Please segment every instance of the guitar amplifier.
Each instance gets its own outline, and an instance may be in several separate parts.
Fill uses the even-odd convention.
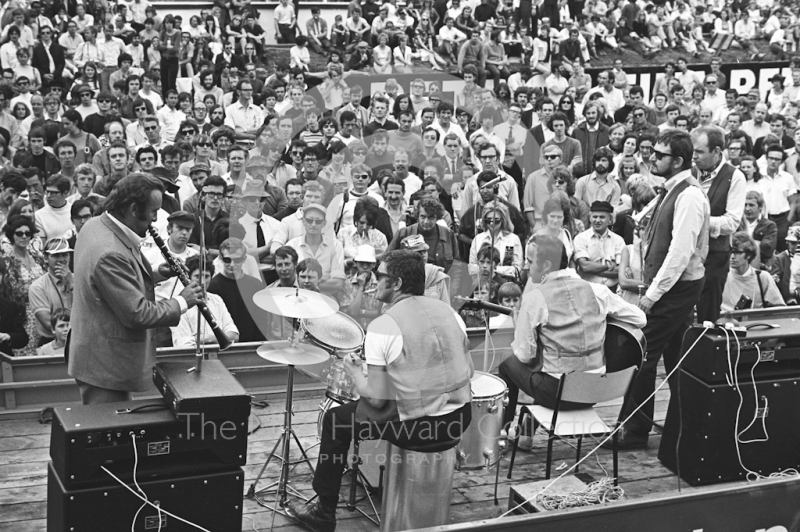
[[[691,485],[700,485],[746,479],[747,471],[741,465],[737,454],[736,423],[740,399],[737,389],[726,384],[709,384],[684,370],[680,370],[679,393],[683,414],[679,416],[677,396],[670,403],[658,454],[659,459],[667,468],[677,473],[679,464],[681,477]],[[752,443],[738,443],[742,465],[764,476],[790,468],[800,468],[800,426],[797,422],[797,413],[800,409],[800,376],[793,378],[756,381],[755,388],[750,378],[739,380],[739,386],[743,399],[741,411],[738,415],[738,431],[743,432],[740,439]]]
[[[749,376],[751,369],[757,363],[754,373],[757,378],[774,378],[800,376],[800,319],[770,319],[769,323],[749,322],[746,333],[727,331],[727,336],[722,328],[711,329],[703,334],[704,327],[696,325],[689,329],[683,344],[684,350],[702,335],[694,350],[683,360],[682,369],[709,383],[723,383],[727,381],[725,376],[736,363],[737,353],[739,360],[737,369],[740,374]]]
[[[175,415],[163,400],[155,399],[70,407],[57,407],[54,411],[50,450],[53,468],[67,488],[95,485],[108,485],[115,481],[100,468],[105,466],[124,481],[131,478],[134,462],[133,433],[138,457],[138,478],[145,479],[186,474],[245,465],[247,453],[247,418],[238,425],[230,421],[203,420],[200,416]]]
[[[195,364],[179,362],[160,362],[155,365],[153,377],[154,384],[174,413],[192,417],[199,416],[206,420],[228,419],[238,423],[243,422],[247,426],[251,405],[251,398],[242,386],[219,360],[204,360],[201,373],[187,371]]]
[[[116,532],[143,531],[196,532],[197,528],[165,514],[148,505],[140,511],[132,528],[132,522],[143,501],[127,488],[115,482],[111,486],[72,490],[64,486],[52,463],[48,467],[47,532]],[[150,501],[164,510],[213,532],[229,532],[242,529],[242,513],[244,474],[240,467],[226,471],[186,477],[138,482],[140,486]],[[136,487],[131,485],[130,489],[136,491]]]

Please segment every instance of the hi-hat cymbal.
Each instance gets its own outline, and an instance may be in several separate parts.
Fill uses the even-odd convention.
[[[253,300],[256,305],[267,312],[291,318],[301,318],[305,319],[320,318],[335,314],[339,309],[339,305],[333,298],[314,291],[289,287],[276,287],[261,290],[253,296]]]
[[[257,354],[262,358],[269,361],[281,364],[301,366],[317,364],[327,361],[331,356],[329,353],[318,347],[303,343],[299,343],[296,347],[287,347],[277,346],[273,344],[263,344],[257,348]]]

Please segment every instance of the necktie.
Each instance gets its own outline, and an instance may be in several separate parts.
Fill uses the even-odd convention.
[[[266,244],[265,237],[261,225],[260,226],[261,219],[255,221],[256,227],[257,247],[264,247]]]

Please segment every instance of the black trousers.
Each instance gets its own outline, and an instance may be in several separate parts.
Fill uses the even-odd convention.
[[[498,368],[498,375],[507,385],[509,402],[504,411],[503,427],[507,430],[515,415],[519,391],[521,390],[533,398],[535,403],[546,408],[555,409],[559,383],[558,379],[546,373],[531,371],[530,367],[512,355],[505,360]],[[562,401],[559,406],[560,409],[571,409],[585,407],[585,404]]]
[[[668,373],[675,367],[680,358],[683,335],[690,325],[692,310],[702,293],[704,278],[694,281],[679,281],[655,303],[647,319],[647,323],[643,330],[647,343],[647,354],[644,362],[634,381],[630,399],[623,408],[623,420],[639,405],[645,402],[655,389],[656,373],[659,360],[663,353],[665,366]],[[650,432],[654,410],[654,401],[650,398],[639,412],[625,424],[625,428],[632,433],[645,435]],[[672,392],[675,377],[669,383]],[[677,395],[671,392],[673,398]]]
[[[471,403],[466,404],[452,413],[441,416],[429,416],[407,421],[400,421],[381,423],[357,421],[355,416],[358,400],[329,410],[323,417],[322,437],[317,466],[312,485],[323,504],[332,507],[337,504],[341,485],[341,478],[347,463],[347,457],[351,442],[355,436],[360,440],[382,439],[401,447],[440,443],[459,438],[468,427],[472,418]]]
[[[166,92],[171,89],[176,89],[176,82],[179,72],[179,59],[176,57],[162,57],[161,62],[161,72],[162,94],[166,95]]]
[[[789,226],[790,225],[788,217],[790,211],[789,211],[775,215],[769,215],[770,220],[776,223],[777,227],[777,238],[776,253],[782,252],[787,248],[785,239],[787,235]]]
[[[697,321],[702,324],[705,320],[714,323],[719,319],[723,292],[730,266],[730,251],[716,251],[714,252],[709,252],[705,264],[705,281],[700,299],[697,303]]]

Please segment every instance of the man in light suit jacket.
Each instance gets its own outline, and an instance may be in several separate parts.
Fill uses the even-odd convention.
[[[131,392],[148,390],[155,357],[155,328],[177,326],[181,314],[201,300],[203,291],[194,281],[173,299],[155,301],[154,284],[166,276],[168,266],[153,272],[148,261],[140,252],[140,245],[161,206],[163,187],[160,181],[146,174],[136,173],[119,180],[105,202],[106,213],[87,222],[81,231],[76,241],[72,330],[67,344],[68,372],[78,383],[84,404],[91,404],[130,400]]]

